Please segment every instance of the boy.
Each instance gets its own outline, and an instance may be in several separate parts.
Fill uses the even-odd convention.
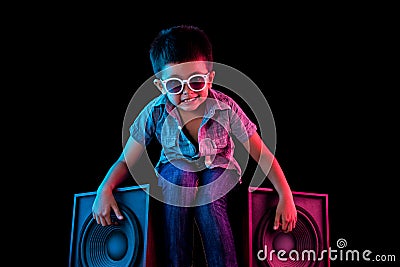
[[[195,220],[201,234],[207,265],[215,267],[222,266],[227,267],[238,266],[233,235],[227,213],[227,197],[232,188],[241,180],[241,169],[233,156],[234,148],[232,134],[243,144],[247,151],[258,163],[273,185],[279,195],[274,228],[281,227],[284,232],[292,231],[296,224],[297,212],[294,204],[291,190],[277,161],[268,149],[257,132],[256,126],[246,115],[235,101],[227,95],[211,88],[214,77],[212,47],[207,35],[199,28],[188,25],[180,25],[161,31],[151,44],[150,57],[155,75],[154,85],[160,90],[161,94],[147,104],[130,127],[130,136],[119,158],[109,170],[97,191],[97,195],[92,208],[93,218],[100,224],[104,226],[112,224],[109,212],[114,212],[118,219],[123,219],[113,195],[113,190],[129,176],[132,167],[142,154],[152,138],[156,137],[162,146],[160,158],[155,168],[163,195],[163,216],[165,228],[167,256],[167,266],[192,266],[193,226]]]

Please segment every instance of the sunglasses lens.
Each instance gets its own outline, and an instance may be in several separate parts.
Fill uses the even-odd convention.
[[[174,94],[175,94],[181,91],[182,85],[182,83],[178,80],[172,79],[167,82],[165,86],[169,93]]]
[[[204,89],[206,82],[203,76],[193,76],[189,81],[189,85],[192,90],[200,90]]]

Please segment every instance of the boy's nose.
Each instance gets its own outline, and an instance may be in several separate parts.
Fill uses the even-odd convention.
[[[191,90],[186,82],[185,84],[184,82],[183,87],[183,92],[181,93],[185,94],[189,94]]]

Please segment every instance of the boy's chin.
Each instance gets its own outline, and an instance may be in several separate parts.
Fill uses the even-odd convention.
[[[179,105],[178,109],[179,108],[181,110],[189,112],[192,111],[196,111],[198,109],[199,105],[193,105],[189,106],[185,105]]]

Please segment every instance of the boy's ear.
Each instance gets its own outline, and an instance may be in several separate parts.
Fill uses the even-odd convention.
[[[153,80],[153,83],[162,94],[166,94],[166,91],[164,89],[164,87],[163,87],[161,82],[160,79],[156,78]]]
[[[215,71],[214,70],[210,72],[209,78],[209,82],[212,83],[213,83],[213,82],[215,75]]]

